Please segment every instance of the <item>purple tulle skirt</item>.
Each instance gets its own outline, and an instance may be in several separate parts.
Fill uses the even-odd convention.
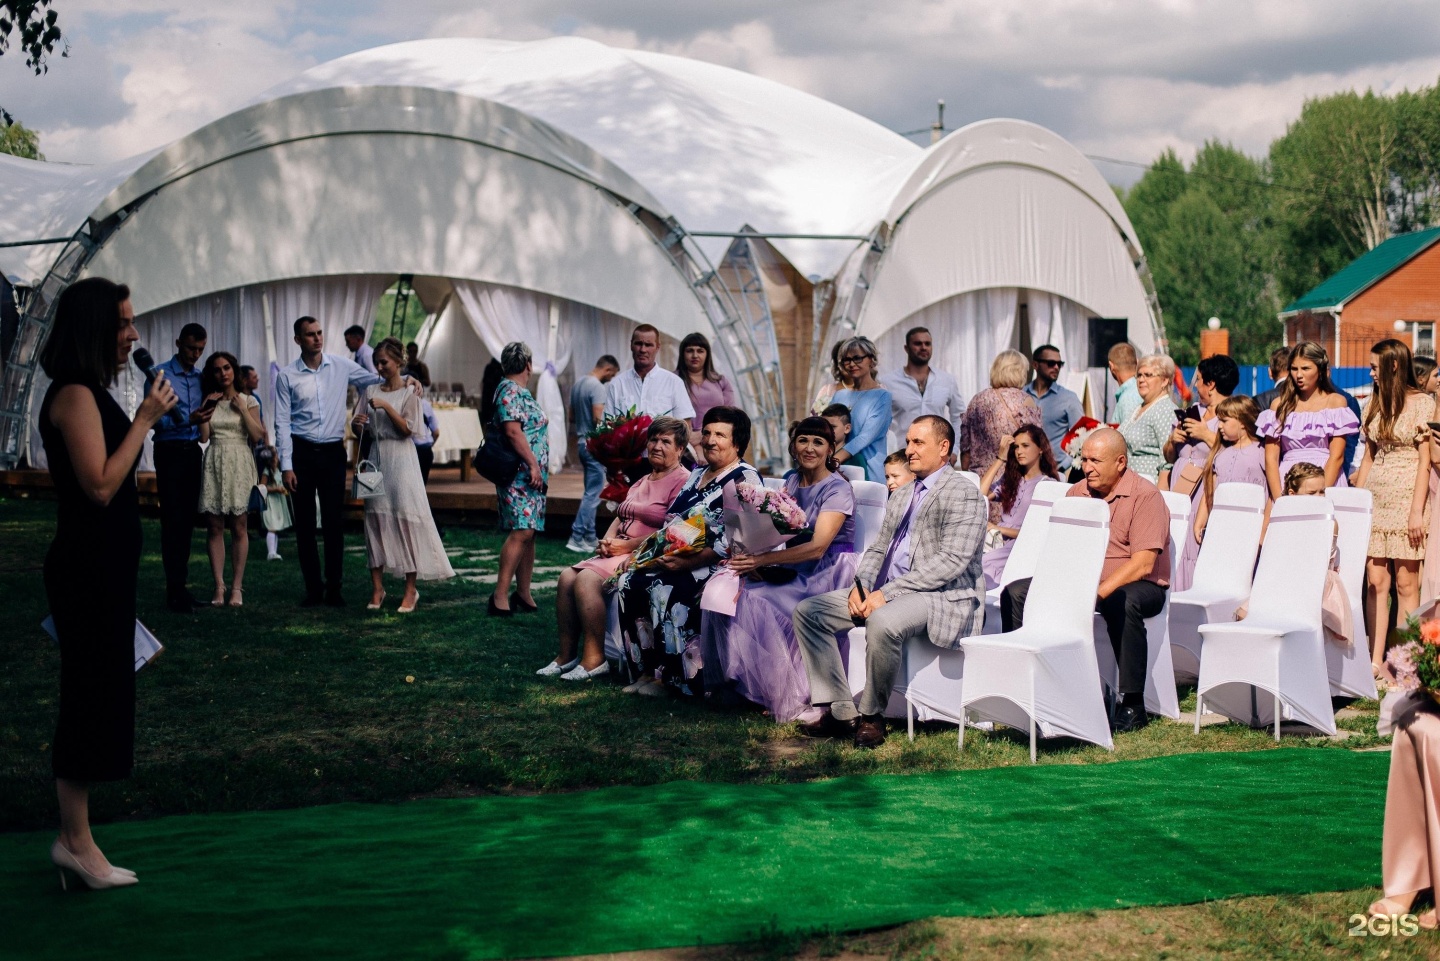
[[[778,723],[792,721],[810,709],[810,688],[791,620],[792,613],[803,599],[851,586],[859,556],[851,551],[831,551],[808,574],[803,572],[793,581],[784,585],[744,582],[733,618],[707,612],[704,617],[705,645],[724,667],[724,676],[744,698],[765,707]]]

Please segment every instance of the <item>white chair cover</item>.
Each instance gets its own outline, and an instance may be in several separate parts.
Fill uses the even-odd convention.
[[[1363,612],[1363,594],[1365,587],[1365,565],[1372,525],[1373,496],[1369,490],[1357,488],[1331,488],[1325,492],[1332,505],[1339,528],[1338,536],[1339,574],[1351,604],[1355,637],[1348,651],[1328,642],[1324,646],[1332,696],[1376,699],[1377,693],[1371,663],[1370,639],[1366,634]]]
[[[979,475],[973,471],[961,470],[956,472],[966,478],[975,485],[977,489],[981,489],[981,479]],[[984,492],[982,489],[982,495]]]
[[[1192,682],[1198,679],[1201,647],[1199,625],[1229,620],[1249,596],[1263,526],[1266,491],[1258,485],[1243,483],[1224,483],[1217,486],[1196,565],[1191,588],[1170,597],[1169,632],[1176,677]]]
[[[1333,511],[1329,499],[1286,495],[1275,502],[1253,586],[1246,620],[1201,625],[1201,658],[1197,696],[1196,732],[1205,709],[1258,728],[1273,723],[1278,741],[1281,719],[1300,720],[1328,734],[1336,733],[1321,633],[1320,608],[1334,527]]]
[[[856,503],[854,518],[854,529],[855,550],[857,554],[862,554],[875,540],[883,523],[888,494],[885,484],[861,479],[851,481]]]
[[[857,481],[861,481],[866,479],[866,470],[857,466],[847,464],[843,464],[839,466],[840,473],[853,483]]]
[[[1180,713],[1169,635],[1170,597],[1167,590],[1164,606],[1157,615],[1145,621],[1148,647],[1145,689],[1145,706],[1149,712],[1178,720]],[[1191,502],[1187,496],[1164,490],[1162,494],[1170,514],[1170,556],[1172,581],[1183,538],[1189,529]],[[1119,669],[1105,623],[1097,614],[1094,618],[1094,633],[1097,661],[1103,683],[1113,692],[1118,690]]]
[[[966,638],[960,651],[936,649],[924,641],[912,641],[906,647],[906,703],[958,723],[970,716],[1030,731],[1032,763],[1035,758],[1037,729],[1044,737],[1071,736],[1112,749],[1113,744],[1094,654],[1092,617],[1108,536],[1109,514],[1107,505],[1098,499],[1062,498],[1051,507],[1046,548],[1034,571],[1024,625],[1013,633]],[[959,738],[963,748],[963,722]]]
[[[1001,630],[999,610],[1000,596],[1005,586],[1016,580],[1031,577],[1045,545],[1051,506],[1058,500],[1064,498],[1071,485],[1060,481],[1041,481],[1036,487],[1018,535],[1008,557],[997,587],[986,593],[985,634],[998,634]]]

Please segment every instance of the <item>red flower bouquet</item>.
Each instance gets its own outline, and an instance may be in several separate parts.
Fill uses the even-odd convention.
[[[654,420],[649,414],[638,414],[633,407],[622,414],[607,413],[596,427],[588,433],[585,442],[589,453],[606,468],[608,481],[600,496],[602,500],[617,504],[623,501],[633,483],[650,470],[646,454],[647,432]]]
[[[1412,619],[1400,634],[1400,643],[1390,649],[1386,658],[1400,689],[1408,693],[1426,694],[1440,702],[1440,620],[1424,620]]]
[[[1090,417],[1082,417],[1061,440],[1060,447],[1061,451],[1069,456],[1074,460],[1078,460],[1081,448],[1085,440],[1091,432],[1103,426],[1099,421]]]

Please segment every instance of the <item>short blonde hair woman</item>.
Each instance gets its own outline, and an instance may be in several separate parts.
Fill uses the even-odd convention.
[[[1025,424],[1042,425],[1039,407],[1021,388],[1026,384],[1030,370],[1030,364],[1023,354],[1015,350],[1004,350],[996,356],[990,368],[990,387],[980,391],[972,398],[963,415],[959,449],[961,469],[985,470],[999,457],[1003,438],[1011,437]]]
[[[1176,366],[1171,358],[1163,354],[1151,354],[1138,362],[1137,384],[1142,404],[1118,429],[1127,442],[1129,468],[1153,483],[1164,465],[1163,448],[1174,427],[1176,406],[1172,397]]]

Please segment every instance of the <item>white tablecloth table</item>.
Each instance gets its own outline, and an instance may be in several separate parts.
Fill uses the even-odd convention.
[[[471,456],[484,440],[478,411],[472,408],[459,408],[434,409],[440,435],[434,446],[434,463],[439,464],[451,463],[458,460],[461,466],[461,480],[468,480]]]

